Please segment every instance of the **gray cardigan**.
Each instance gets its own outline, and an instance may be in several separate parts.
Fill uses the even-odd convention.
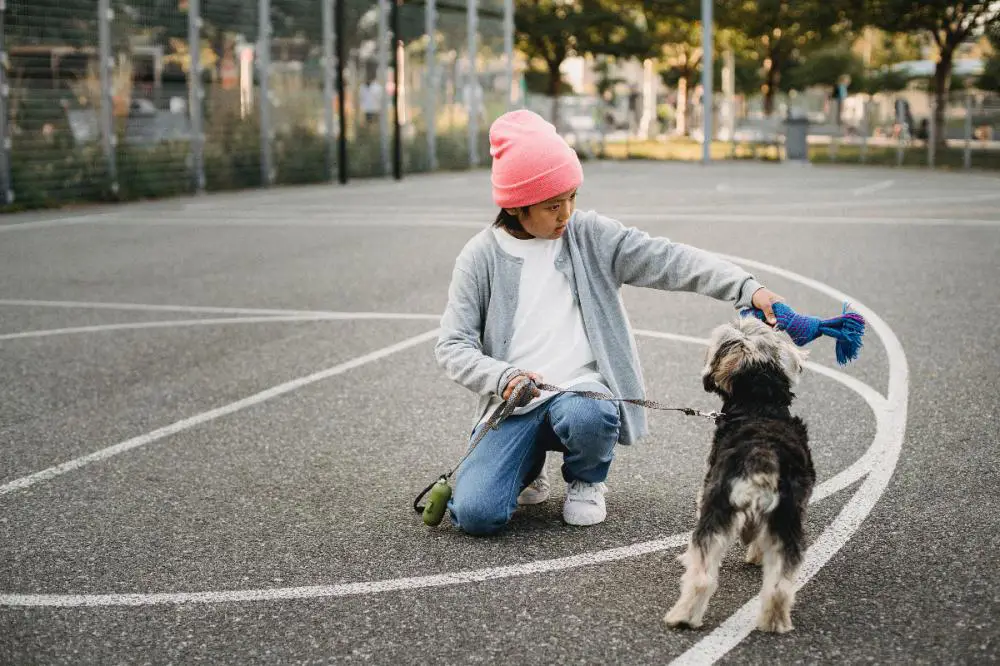
[[[623,284],[667,290],[692,291],[721,300],[735,301],[736,307],[748,307],[753,293],[761,286],[752,275],[706,251],[650,235],[590,211],[576,211],[565,229],[563,247],[555,266],[567,277],[581,310],[583,321],[599,370],[614,395],[621,397],[642,397],[645,393],[641,368],[628,317],[619,291]],[[522,260],[503,251],[489,227],[471,238],[456,260],[434,355],[449,378],[480,396],[474,421],[477,425],[485,414],[492,394],[499,394],[519,369],[506,362],[517,304]],[[642,407],[621,405],[620,444],[632,444],[647,433],[647,420]]]

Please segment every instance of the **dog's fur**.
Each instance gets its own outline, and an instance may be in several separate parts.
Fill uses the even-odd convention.
[[[804,520],[815,477],[805,424],[788,411],[794,396],[791,390],[801,374],[806,354],[786,335],[749,316],[713,330],[703,375],[704,388],[723,397],[722,417],[718,420],[704,484],[698,496],[697,523],[686,552],[678,558],[687,567],[680,584],[681,596],[664,618],[668,626],[700,627],[709,601],[716,588],[720,563],[737,532],[747,547],[746,562],[763,566],[763,581],[758,629],[782,633],[792,629],[790,613],[794,598],[793,582],[804,551]]]

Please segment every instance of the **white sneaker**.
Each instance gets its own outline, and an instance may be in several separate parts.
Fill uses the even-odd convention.
[[[518,498],[518,505],[536,505],[544,502],[550,497],[551,486],[544,464],[538,477],[534,480],[522,490]]]
[[[564,520],[568,525],[583,526],[595,525],[604,521],[606,517],[605,495],[607,488],[603,482],[589,483],[581,481],[573,481],[568,484],[566,498],[563,511]]]

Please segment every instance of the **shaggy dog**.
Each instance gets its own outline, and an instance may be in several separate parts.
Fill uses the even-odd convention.
[[[737,532],[747,547],[746,562],[763,566],[763,581],[758,629],[782,633],[792,629],[790,613],[794,598],[794,579],[805,549],[803,529],[806,509],[815,481],[805,423],[790,414],[792,387],[800,376],[806,355],[785,333],[774,330],[750,316],[719,327],[712,334],[703,376],[705,390],[719,394],[724,401],[708,462],[708,471],[698,498],[697,523],[686,552],[678,558],[687,568],[681,579],[679,599],[663,619],[669,627],[700,627],[709,601],[716,588],[720,563]]]

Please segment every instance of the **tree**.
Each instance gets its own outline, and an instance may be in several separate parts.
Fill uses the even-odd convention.
[[[782,82],[781,89],[792,90],[803,90],[810,87],[820,86],[834,89],[843,75],[849,76],[852,82],[858,82],[864,77],[864,67],[860,58],[852,52],[846,44],[834,44],[829,47],[820,49],[801,59],[793,62],[788,68]]]
[[[548,93],[552,98],[552,122],[558,126],[559,114],[558,102],[562,81],[560,67],[568,57],[599,54],[626,57],[646,52],[648,48],[636,23],[634,14],[621,6],[601,0],[579,0],[572,2],[561,0],[517,0],[515,18],[517,47],[531,60],[537,59],[542,61],[548,74]]]
[[[701,27],[698,23],[674,16],[659,19],[650,17],[652,39],[659,48],[661,61],[666,66],[661,72],[662,81],[669,87],[674,87],[677,91],[676,114],[678,132],[687,135],[690,130],[688,119],[690,110],[689,97],[700,74],[704,51],[701,41]]]
[[[959,46],[981,31],[992,33],[1000,23],[1000,4],[992,0],[985,0],[978,2],[952,2],[944,0],[924,0],[920,2],[909,0],[871,0],[869,17],[873,24],[888,30],[928,33],[938,50],[932,87],[935,103],[933,122],[937,139],[941,143],[945,143],[944,122],[954,55]]]
[[[717,20],[721,26],[741,31],[756,42],[763,68],[764,111],[769,116],[773,111],[775,94],[781,87],[783,74],[790,65],[810,52],[823,48],[831,39],[845,34],[852,25],[863,18],[863,2],[856,0],[833,2],[829,0],[721,0],[716,11]]]
[[[995,23],[987,33],[994,52],[986,61],[983,72],[977,81],[977,86],[982,89],[1000,93],[1000,23]]]

